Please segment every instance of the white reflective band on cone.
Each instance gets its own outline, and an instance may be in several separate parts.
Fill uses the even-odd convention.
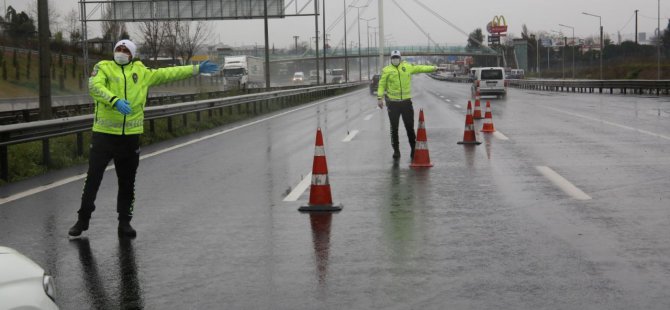
[[[415,147],[416,150],[427,150],[428,148],[427,142],[425,141],[417,141]]]
[[[418,128],[419,129],[425,129],[425,124],[424,122],[420,122]]]
[[[315,148],[315,152],[314,156],[326,156],[324,147],[322,146],[316,146]]]
[[[466,125],[465,128],[466,131],[474,131],[474,125],[470,124],[471,125]]]
[[[328,175],[326,174],[316,174],[312,175],[312,185],[329,185]]]

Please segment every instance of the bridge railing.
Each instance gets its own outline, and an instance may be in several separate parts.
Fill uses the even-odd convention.
[[[222,98],[201,100],[157,106],[145,107],[145,128],[150,132],[155,132],[155,121],[162,119],[167,119],[167,131],[173,133],[173,118],[182,116],[182,124],[187,125],[189,114],[195,114],[197,122],[201,122],[201,112],[207,112],[210,118],[216,111],[223,117],[224,107],[231,114],[236,107],[239,114],[243,112],[247,115],[256,115],[269,111],[289,107],[299,103],[332,95],[337,91],[355,89],[368,84],[367,82],[337,84],[267,92]],[[91,130],[94,116],[93,114],[72,117],[0,126],[0,178],[7,181],[9,177],[8,146],[35,141],[42,141],[42,165],[47,167],[51,166],[51,161],[49,139],[70,135],[76,135],[76,155],[81,157],[84,153],[83,143],[84,139],[83,133]]]

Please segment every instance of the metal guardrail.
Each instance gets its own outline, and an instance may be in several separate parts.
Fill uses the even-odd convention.
[[[509,79],[507,84],[511,87],[533,90],[554,91],[560,91],[580,93],[595,93],[597,89],[601,94],[608,89],[610,94],[614,94],[615,90],[622,94],[654,94],[658,96],[663,95],[670,95],[670,80],[545,80]],[[467,77],[452,77],[435,74],[428,74],[431,78],[444,81],[464,83],[470,83],[471,79]]]
[[[623,94],[654,94],[658,96],[662,94],[666,95],[670,94],[670,80],[509,80],[509,86],[524,89],[551,91],[562,91],[580,93],[595,93],[597,89],[601,94],[608,89],[610,94],[614,94],[616,90]]]
[[[339,84],[276,91],[213,99],[209,99],[155,106],[145,108],[145,122],[149,122],[149,131],[154,132],[154,120],[168,118],[168,131],[172,132],[172,116],[183,116],[183,123],[187,124],[187,114],[196,113],[197,121],[200,121],[200,113],[207,110],[211,115],[213,110],[220,109],[223,115],[223,108],[231,108],[236,105],[239,111],[246,109],[247,113],[257,114],[263,111],[263,103],[266,109],[271,102],[279,103],[283,108],[293,101],[317,98],[332,94],[338,90],[346,90],[369,85],[367,82]],[[77,134],[77,156],[83,155],[83,133],[91,130],[94,115],[89,114],[80,116],[0,126],[0,178],[8,181],[8,146],[27,142],[42,141],[43,165],[50,166],[50,160],[49,139],[72,134]]]

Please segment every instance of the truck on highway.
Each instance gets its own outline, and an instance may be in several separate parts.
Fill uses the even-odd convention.
[[[222,72],[227,85],[241,89],[244,89],[263,86],[265,82],[264,62],[261,58],[250,56],[243,55],[239,56],[229,56],[225,57]]]

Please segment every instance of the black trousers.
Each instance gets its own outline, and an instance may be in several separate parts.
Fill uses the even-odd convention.
[[[397,101],[392,101],[388,100],[386,101],[390,124],[391,143],[394,150],[399,150],[399,139],[398,134],[399,120],[401,116],[405,127],[409,143],[412,150],[414,149],[416,141],[416,136],[414,128],[414,112],[412,102],[411,100]]]
[[[117,207],[118,217],[119,220],[131,220],[134,206],[135,184],[136,173],[139,163],[140,144],[139,139],[139,135],[115,135],[93,132],[92,138],[87,176],[84,187],[80,209],[78,212],[80,219],[88,219],[96,208],[94,203],[106,168],[110,160],[114,160],[115,169],[118,181]]]

